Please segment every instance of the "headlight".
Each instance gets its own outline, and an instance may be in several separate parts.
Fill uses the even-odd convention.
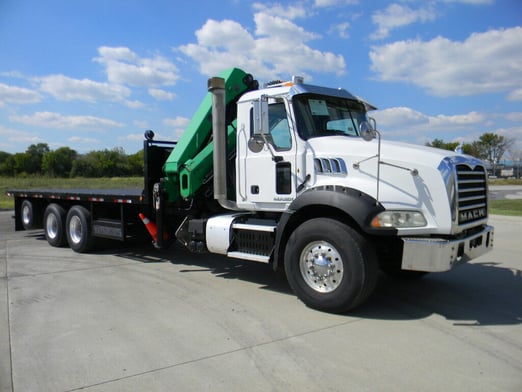
[[[391,210],[387,211],[384,211],[380,213],[373,218],[370,225],[374,228],[400,228],[423,227],[427,225],[427,221],[421,212],[417,211],[410,211]]]

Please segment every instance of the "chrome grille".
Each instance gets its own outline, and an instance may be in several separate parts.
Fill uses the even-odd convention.
[[[479,165],[472,168],[464,163],[456,165],[458,197],[458,225],[468,224],[475,221],[483,219],[487,217],[487,176],[485,168]]]
[[[327,174],[340,174],[347,175],[347,169],[345,161],[341,158],[314,158],[314,164],[316,173]]]

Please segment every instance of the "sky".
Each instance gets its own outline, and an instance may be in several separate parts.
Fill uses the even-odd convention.
[[[51,150],[67,146],[81,153],[97,150],[121,148],[130,155],[141,149],[144,130],[153,129],[157,140],[177,140],[206,94],[207,79],[230,67],[238,67],[250,73],[262,84],[277,79],[288,80],[294,75],[303,75],[306,83],[343,88],[379,107],[372,114],[384,139],[422,144],[438,139],[448,142],[472,142],[488,131],[514,140],[513,154],[522,153],[522,0],[374,0],[304,0],[300,1],[192,0],[0,0],[0,152],[24,152],[30,144],[47,143]]]

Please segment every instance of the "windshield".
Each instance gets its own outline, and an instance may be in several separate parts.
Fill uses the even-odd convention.
[[[296,118],[297,127],[299,135],[305,140],[315,137],[338,135],[355,136],[359,136],[359,124],[367,119],[366,112],[363,104],[358,101],[335,97],[311,94],[302,94],[293,97],[293,105]]]

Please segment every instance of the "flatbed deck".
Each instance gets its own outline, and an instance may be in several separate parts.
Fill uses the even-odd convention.
[[[143,190],[138,188],[120,189],[89,189],[85,188],[65,189],[47,189],[40,188],[36,189],[10,189],[6,192],[14,197],[35,198],[61,200],[86,201],[91,202],[119,203],[132,204],[144,204]]]

